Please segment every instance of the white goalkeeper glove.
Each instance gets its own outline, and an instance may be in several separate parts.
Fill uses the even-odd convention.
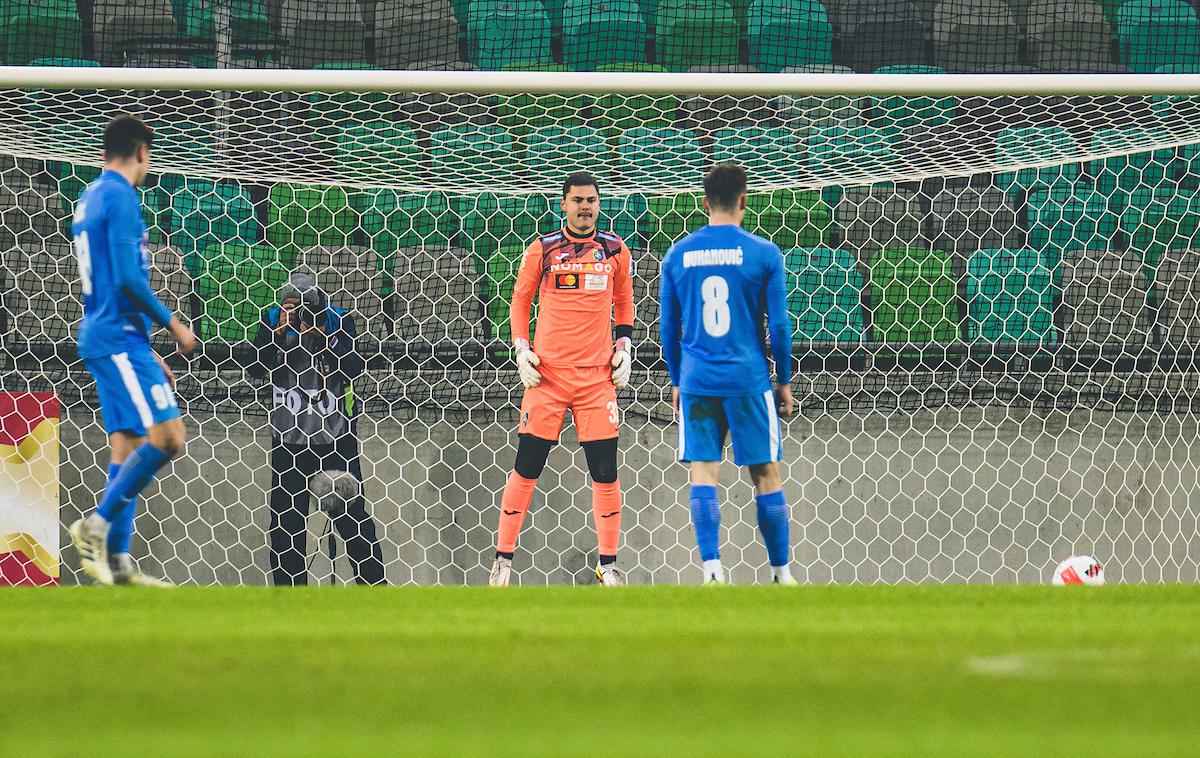
[[[520,378],[525,388],[532,388],[541,384],[541,377],[536,368],[540,363],[540,359],[530,348],[529,341],[522,339],[515,339],[514,344],[516,352],[515,358]]]
[[[617,340],[616,347],[611,361],[612,369],[612,381],[616,388],[621,389],[628,386],[632,371],[631,348],[631,340],[625,336]]]

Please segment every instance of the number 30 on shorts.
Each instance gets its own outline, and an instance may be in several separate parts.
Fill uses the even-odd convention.
[[[177,402],[168,383],[161,383],[151,386],[151,395],[156,407],[160,410],[165,410],[172,407],[177,407]]]

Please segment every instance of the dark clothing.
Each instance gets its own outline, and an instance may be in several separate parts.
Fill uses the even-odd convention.
[[[269,377],[272,388],[270,423],[272,432],[269,544],[272,578],[275,585],[303,585],[308,583],[306,519],[310,509],[310,479],[320,471],[349,471],[362,483],[359,444],[356,427],[357,406],[351,382],[363,373],[365,363],[354,347],[357,332],[354,320],[345,310],[329,305],[324,312],[324,334],[301,335],[291,328],[283,336],[275,333],[282,309],[275,307],[265,312],[253,343],[258,353],[250,373]],[[384,584],[384,574],[376,523],[367,511],[361,494],[350,501],[346,511],[331,515],[334,527],[343,540],[358,584]]]
[[[355,321],[342,309],[327,305],[324,314],[324,334],[310,334],[303,337],[291,327],[282,335],[275,333],[281,314],[279,306],[265,311],[254,340],[257,356],[251,372],[271,378],[272,392],[270,419],[274,438],[290,445],[330,445],[349,432],[357,411],[352,382],[364,371],[364,361],[354,348],[357,332]]]
[[[347,435],[332,446],[294,446],[274,443],[271,453],[272,483],[270,498],[271,519],[269,528],[272,580],[276,586],[303,585],[308,584],[306,519],[310,508],[309,479],[321,470],[350,471],[361,483],[362,477],[357,438]],[[344,541],[356,581],[361,584],[384,584],[384,572],[375,521],[366,511],[364,498],[360,495],[351,501],[346,511],[332,516],[333,526]]]

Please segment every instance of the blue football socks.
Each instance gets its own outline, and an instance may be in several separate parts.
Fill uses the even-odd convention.
[[[711,485],[691,485],[689,501],[692,521],[702,561],[719,559],[720,515],[716,487]]]
[[[97,509],[97,513],[116,527],[118,513],[128,508],[129,512],[128,516],[131,533],[133,516],[133,501],[142,490],[148,485],[155,475],[171,458],[168,454],[147,442],[143,444],[128,457],[116,475],[111,480]]]
[[[786,566],[789,562],[789,519],[788,508],[783,489],[770,493],[756,495],[758,523],[768,555],[770,564],[774,567]]]
[[[112,554],[119,553],[128,553],[130,548],[133,526],[137,505],[137,498],[135,495],[129,502],[114,512],[107,538],[108,553]],[[111,488],[121,469],[121,464],[109,463],[106,491]]]

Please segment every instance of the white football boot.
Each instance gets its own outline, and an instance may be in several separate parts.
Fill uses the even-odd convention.
[[[111,555],[109,561],[114,584],[123,585],[166,588],[175,586],[170,582],[147,575],[141,572],[129,553],[119,553]]]
[[[94,514],[88,518],[77,520],[71,524],[68,531],[79,555],[83,571],[97,584],[112,585],[114,580],[108,561],[107,550],[107,525],[102,519]]]
[[[595,574],[599,583],[603,586],[609,587],[624,586],[626,582],[623,574],[614,562],[609,564],[598,564],[595,569]]]
[[[501,556],[496,556],[489,578],[489,586],[498,587],[505,587],[509,586],[512,573],[512,560]]]

